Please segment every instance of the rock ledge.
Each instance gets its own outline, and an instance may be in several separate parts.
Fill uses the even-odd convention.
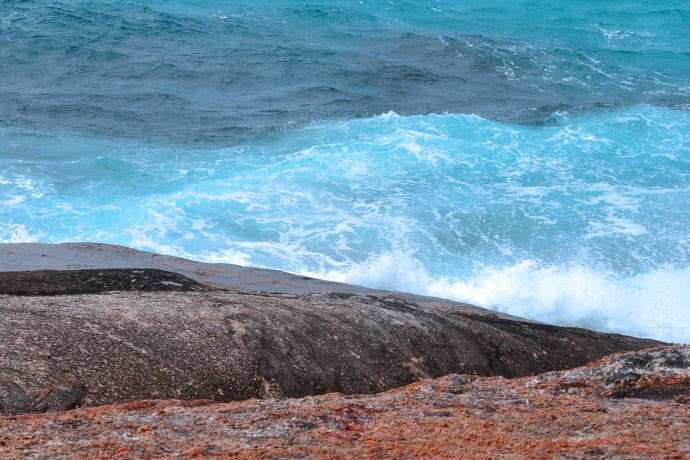
[[[680,459],[690,457],[690,407],[688,403],[690,348],[677,346],[615,355],[581,368],[510,380],[499,377],[482,377],[455,374],[371,396],[334,394],[298,399],[278,400],[272,399],[216,404],[200,401],[152,400],[51,414],[0,418],[0,457],[70,458],[95,455],[104,458],[141,458],[217,456],[239,458],[516,458],[625,458]],[[642,389],[642,394],[624,389]]]

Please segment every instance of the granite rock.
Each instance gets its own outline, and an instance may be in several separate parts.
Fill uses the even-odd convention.
[[[113,246],[85,243],[61,245],[23,244],[0,245],[0,330],[0,413],[38,412],[119,403],[149,398],[204,399],[225,401],[272,397],[296,397],[334,392],[349,394],[381,392],[418,380],[453,373],[513,377],[571,368],[621,350],[636,350],[660,344],[655,341],[530,322],[470,305],[445,300],[334,283],[273,271],[218,264],[205,264]]]
[[[681,459],[690,457],[690,406],[688,402],[690,347],[675,346],[611,356],[582,368],[513,379],[452,374],[438,379],[428,379],[378,395],[345,395],[337,393],[299,399],[257,399],[222,404],[205,401],[153,400],[48,414],[0,417],[0,458],[209,458],[394,458],[403,459],[424,458],[561,458],[565,459],[610,458]],[[643,388],[643,394],[621,393],[620,388]]]
[[[471,312],[430,312],[413,303],[384,295],[360,295],[340,292],[301,294],[263,293],[242,293],[217,290],[183,292],[145,292],[139,291],[49,296],[0,296],[0,313],[4,322],[0,332],[0,412],[17,413],[109,404],[152,398],[239,400],[257,397],[298,397],[337,391],[348,394],[380,392],[425,378],[454,373],[515,377],[577,366],[615,351],[641,349],[658,343],[648,340],[512,320]]]

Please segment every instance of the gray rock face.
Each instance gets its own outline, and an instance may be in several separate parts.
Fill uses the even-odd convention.
[[[582,330],[527,323],[517,323],[488,316],[454,313],[429,313],[394,298],[336,293],[300,295],[217,292],[132,292],[111,294],[28,297],[8,296],[0,298],[3,322],[0,332],[0,412],[23,412],[64,409],[153,398],[236,400],[257,397],[295,397],[337,391],[347,393],[375,393],[421,379],[455,372],[512,377],[577,366],[615,351],[649,347],[656,342]]]
[[[155,269],[84,269],[80,270],[44,270],[0,272],[0,295],[59,295],[100,293],[114,291],[204,291],[209,289],[201,284],[179,274]]]
[[[14,295],[0,295],[0,413],[49,411],[154,398],[237,400],[255,397],[295,397],[337,391],[345,393],[375,393],[425,378],[457,373],[514,377],[574,367],[616,351],[637,350],[659,344],[654,341],[502,318],[476,307],[433,299],[396,294],[322,282],[333,290],[284,289],[289,292],[242,292],[205,285],[178,274],[138,269],[68,271],[0,274],[0,291]],[[275,272],[260,273],[265,286]],[[281,273],[275,281],[279,289],[286,280]]]

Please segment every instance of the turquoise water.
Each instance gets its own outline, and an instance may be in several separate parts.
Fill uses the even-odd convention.
[[[100,241],[202,260],[266,267],[342,281],[456,299],[543,321],[685,342],[690,340],[690,77],[690,2],[562,2],[556,6],[543,2],[233,2],[120,1],[116,2],[0,2],[0,242]]]

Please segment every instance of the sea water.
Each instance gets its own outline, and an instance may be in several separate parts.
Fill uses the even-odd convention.
[[[690,2],[598,1],[271,1],[0,1],[0,242],[98,241],[200,260],[271,268],[352,283],[454,299],[537,320],[682,342],[690,339]]]

